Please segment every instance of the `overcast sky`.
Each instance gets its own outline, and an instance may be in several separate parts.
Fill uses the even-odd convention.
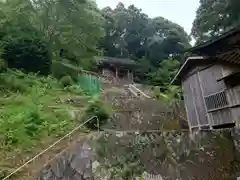
[[[137,7],[142,9],[144,13],[148,14],[150,17],[154,17],[161,16],[170,20],[182,26],[186,31],[186,32],[190,33],[192,25],[192,23],[195,17],[197,8],[198,8],[199,4],[199,0],[96,0],[97,4],[101,8],[108,6],[109,6],[113,8],[119,3],[117,2],[121,2],[128,6],[129,5],[133,4]]]

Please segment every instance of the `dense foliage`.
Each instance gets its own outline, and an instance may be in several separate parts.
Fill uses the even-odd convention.
[[[69,1],[53,0],[36,0],[32,1],[28,0],[8,0],[4,1],[1,1],[0,14],[1,21],[0,24],[0,42],[3,53],[2,57],[8,62],[9,67],[22,68],[28,71],[40,71],[40,73],[45,74],[50,71],[51,61],[51,57],[58,61],[64,61],[64,63],[71,64],[75,66],[86,66],[87,69],[92,65],[91,58],[92,56],[97,54],[97,44],[99,40],[104,34],[102,26],[102,17],[95,3],[89,0],[73,0]]]
[[[240,25],[240,15],[239,11],[240,7],[240,1],[238,0],[201,0],[200,3],[200,7],[198,8],[196,17],[193,23],[192,32],[193,37],[196,39],[196,44],[203,42],[220,35],[225,32],[232,28],[237,27],[235,26]]]
[[[4,26],[6,30],[1,38],[1,44],[3,49],[2,53],[2,57],[7,63],[9,68],[13,68],[22,69],[28,72],[36,72],[34,73],[40,72],[40,74],[46,75],[50,73],[51,65],[51,56],[48,50],[47,44],[40,32],[36,29],[32,27],[27,27],[21,24],[20,27],[17,28],[11,25],[7,28],[7,24]]]
[[[29,71],[39,71],[43,74],[47,74],[50,70],[49,65],[54,72],[61,72],[60,78],[67,75],[69,71],[66,72],[56,69],[61,66],[54,67],[56,63],[51,64],[52,60],[65,64],[90,70],[94,70],[96,65],[92,60],[92,55],[103,55],[115,57],[120,57],[132,59],[141,65],[135,70],[136,80],[149,83],[161,85],[168,83],[171,75],[162,76],[163,72],[167,71],[169,65],[175,67],[176,61],[171,61],[167,64],[164,60],[169,59],[181,60],[180,56],[184,49],[189,48],[190,37],[181,26],[162,17],[150,18],[139,9],[133,5],[126,7],[121,3],[114,9],[107,7],[99,10],[95,2],[88,0],[72,0],[68,1],[54,0],[8,0],[1,1],[0,14],[1,19],[0,26],[0,38],[2,58],[8,61],[9,67],[23,68]],[[198,9],[196,18],[193,24],[192,34],[198,43],[202,42],[219,35],[231,28],[239,24],[240,16],[238,11],[240,4],[237,0],[218,0],[214,1],[200,1],[200,6]],[[177,68],[173,68],[172,74]],[[16,56],[22,60],[15,59]],[[27,63],[27,67],[22,65]],[[16,55],[19,51],[20,56]],[[29,57],[31,54],[36,56]]]
[[[114,9],[107,7],[101,10],[99,10],[94,2],[89,0],[73,0],[69,1],[53,0],[8,0],[1,3],[0,14],[1,18],[0,27],[1,27],[0,38],[1,46],[4,52],[2,56],[8,63],[9,67],[22,68],[28,71],[39,71],[43,74],[48,74],[51,70],[54,76],[60,79],[64,76],[71,76],[74,81],[75,76],[67,70],[72,68],[72,72],[76,72],[79,67],[90,70],[95,70],[96,65],[91,56],[102,54],[107,56],[127,58],[133,59],[140,64],[139,68],[134,70],[139,81],[143,82],[148,79],[148,83],[155,83],[159,81],[153,80],[152,74],[158,75],[157,71],[162,67],[161,61],[167,59],[171,56],[175,57],[179,61],[179,55],[184,49],[189,47],[190,38],[182,27],[162,17],[150,18],[139,9],[133,5],[126,7],[121,3]],[[165,78],[163,83],[167,83]],[[58,63],[50,63],[53,61]]]
[[[0,113],[0,179],[4,178],[18,166],[27,161],[31,157],[38,153],[74,128],[79,125],[81,119],[85,109],[84,107],[88,105],[89,98],[78,84],[75,83],[78,76],[82,68],[88,68],[92,66],[91,56],[98,54],[97,45],[99,38],[104,35],[101,24],[102,17],[94,2],[90,0],[72,0],[68,1],[56,0],[8,0],[0,2],[0,97],[1,104]],[[24,178],[22,172],[15,179]],[[11,68],[24,70],[23,72],[16,70],[6,69]],[[62,147],[57,147],[63,149],[67,147],[67,143]],[[39,72],[40,76],[31,72]],[[43,165],[39,163],[39,168]],[[56,79],[51,76],[52,74]]]
[[[155,72],[149,74],[149,75],[152,80],[151,80],[153,85],[158,86],[165,86],[169,84],[176,74],[178,69],[180,66],[180,64],[178,60],[171,58],[164,60],[159,64],[160,68]]]
[[[100,47],[104,50],[103,54],[107,56],[120,57],[133,59],[141,65],[139,69],[135,71],[141,81],[147,78],[149,72],[156,72],[161,66],[160,62],[163,60],[168,59],[170,55],[176,57],[180,60],[179,56],[182,51],[186,48],[190,47],[189,42],[190,38],[181,26],[170,21],[162,17],[150,18],[139,9],[133,5],[126,7],[120,2],[114,10],[109,7],[102,9],[103,16],[105,17],[105,28],[106,36],[101,40]]]
[[[103,34],[101,23],[101,16],[98,9],[96,5],[93,1],[87,0],[72,0],[68,1],[52,0],[35,0],[33,6],[35,8],[37,17],[39,18],[39,27],[43,32],[47,38],[51,49],[57,57],[61,49],[66,51],[72,56],[78,58],[88,57],[90,53],[96,52],[96,46],[99,39]]]

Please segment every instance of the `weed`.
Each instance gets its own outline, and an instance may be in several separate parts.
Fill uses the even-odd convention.
[[[86,127],[90,129],[97,129],[99,124],[100,128],[102,125],[106,124],[110,116],[110,113],[107,108],[105,104],[104,104],[96,98],[91,102],[90,103],[85,112],[85,118],[82,119],[84,119],[91,118],[89,117],[95,116],[99,119],[94,119],[90,121],[86,124]]]
[[[79,86],[68,86],[67,88],[63,88],[60,82],[56,79],[50,76],[44,77],[32,73],[30,74],[25,74],[17,70],[8,70],[0,74],[0,104],[1,102],[0,110],[0,176],[6,164],[1,159],[8,159],[7,166],[13,168],[16,166],[16,162],[15,158],[20,156],[21,158],[27,156],[25,153],[37,152],[40,144],[44,144],[45,141],[49,143],[49,139],[55,139],[61,137],[77,126],[79,122],[73,120],[70,114],[71,110],[76,108],[74,104],[64,103],[57,100],[63,97],[80,96],[84,96]],[[77,103],[82,103],[86,106],[86,101],[81,100]]]

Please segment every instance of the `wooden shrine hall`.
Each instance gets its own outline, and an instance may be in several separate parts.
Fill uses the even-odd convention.
[[[102,57],[98,56],[94,58],[97,62],[98,66],[98,70],[102,75],[107,76],[112,76],[116,78],[117,79],[125,79],[132,82],[133,80],[133,72],[132,70],[137,66],[135,62],[134,61],[129,59],[125,59],[110,57]]]

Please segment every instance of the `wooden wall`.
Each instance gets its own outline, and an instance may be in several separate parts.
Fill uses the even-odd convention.
[[[227,64],[223,64],[222,66],[223,72],[223,76],[227,76],[233,73],[238,72],[239,72],[240,68],[240,66],[238,65],[230,65],[226,63]]]
[[[197,67],[193,70],[187,74],[182,84],[183,86],[184,95],[187,114],[190,128],[196,128],[200,129],[207,126],[211,128],[215,126],[232,123],[233,121],[232,113],[228,103],[228,96],[226,88],[224,81],[219,81],[217,80],[223,77],[223,68],[221,64],[214,64],[216,65],[201,67]]]
[[[234,106],[240,105],[240,85],[230,88],[227,90],[229,95],[229,100],[231,105]]]
[[[233,121],[236,122],[236,126],[239,127],[240,127],[240,85],[233,87],[228,89],[229,100],[230,102],[232,115]]]
[[[183,86],[184,96],[187,114],[189,122],[189,127],[192,128],[200,127],[205,126],[209,126],[209,123],[207,117],[207,113],[206,108],[204,104],[204,100],[203,98],[201,89],[199,81],[198,74],[193,74],[195,75],[190,76],[183,82]]]
[[[203,93],[204,96],[208,96],[218,92],[223,91],[226,87],[223,81],[216,81],[219,79],[223,76],[222,70],[222,66],[220,64],[216,64],[199,72],[199,74],[201,81]]]
[[[233,119],[236,125],[236,127],[238,127],[239,129],[240,125],[240,107],[238,106],[234,107],[232,107],[231,110]]]

